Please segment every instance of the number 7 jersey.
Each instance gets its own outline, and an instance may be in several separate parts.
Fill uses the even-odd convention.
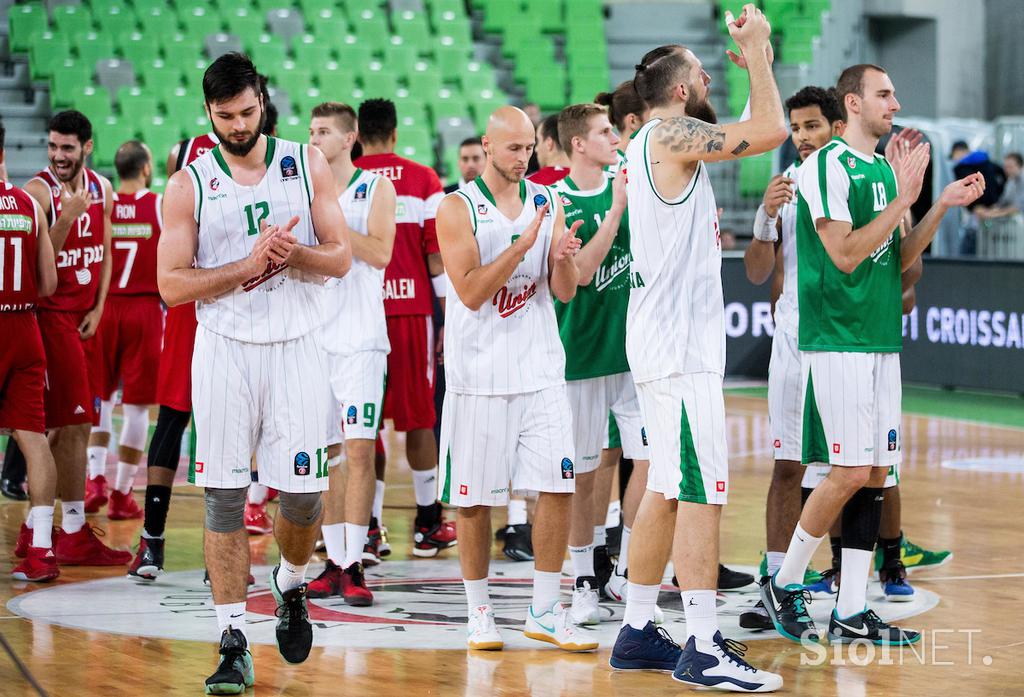
[[[308,166],[308,146],[267,136],[266,172],[258,184],[245,187],[235,182],[218,146],[194,161],[185,168],[191,178],[195,192],[194,213],[198,228],[197,268],[214,268],[243,259],[249,255],[257,240],[261,223],[284,226],[293,215],[300,218],[292,233],[301,245],[318,245],[311,219],[312,186]],[[211,331],[235,340],[251,343],[273,343],[296,339],[320,327],[323,322],[324,277],[269,262],[264,271],[231,291],[218,297],[197,301],[196,308],[198,322]]]

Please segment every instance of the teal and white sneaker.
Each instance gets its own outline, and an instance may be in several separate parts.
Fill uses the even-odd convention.
[[[222,634],[219,652],[222,657],[217,670],[205,682],[205,695],[222,695],[241,694],[247,688],[253,686],[255,681],[253,659],[242,631],[229,627]]]
[[[883,621],[870,609],[866,609],[860,613],[841,620],[834,609],[831,615],[828,633],[829,641],[835,643],[851,643],[859,641],[866,641],[876,645],[903,646],[918,642],[921,638],[921,634],[917,631],[898,628]]]
[[[503,649],[503,641],[499,633],[495,622],[493,610],[490,605],[481,605],[470,610],[467,625],[467,647],[472,650],[484,650],[491,651]]]
[[[550,610],[539,615],[535,615],[532,605],[528,608],[527,619],[524,631],[526,637],[552,644],[563,650],[573,652],[579,652],[596,650],[599,644],[595,641],[590,641],[582,637],[574,626],[571,618],[569,609],[564,607],[560,603],[556,603]]]

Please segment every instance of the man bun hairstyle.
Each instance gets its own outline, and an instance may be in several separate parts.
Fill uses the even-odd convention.
[[[607,108],[609,118],[613,125],[621,132],[625,129],[625,118],[631,114],[641,118],[647,112],[647,105],[634,88],[634,80],[626,80],[618,85],[613,92],[602,92],[595,96],[594,102]]]
[[[679,83],[689,66],[685,47],[677,44],[660,46],[647,53],[635,67],[636,73],[633,82],[635,90],[643,101],[651,108],[663,106],[670,102],[670,90]]]

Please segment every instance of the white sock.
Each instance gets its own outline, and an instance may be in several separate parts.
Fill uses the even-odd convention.
[[[560,572],[544,572],[534,568],[533,589],[531,605],[534,616],[539,616],[551,610],[555,604],[559,602],[561,576]]]
[[[28,519],[29,525],[33,532],[32,539],[32,546],[34,547],[47,549],[52,547],[52,541],[51,537],[54,514],[54,506],[32,506],[29,511]]]
[[[362,551],[367,541],[368,525],[358,525],[345,522],[345,560],[343,566],[344,570],[348,568],[354,563],[362,561]]]
[[[261,505],[266,502],[269,494],[268,487],[258,482],[252,482],[249,487],[247,494],[247,503],[254,505]]]
[[[476,580],[463,580],[467,599],[467,605],[471,610],[484,605],[490,605],[490,600],[488,584],[488,577]]]
[[[782,564],[777,574],[776,583],[781,589],[791,584],[802,584],[807,567],[817,548],[825,536],[819,537],[814,537],[805,531],[798,522]]]
[[[694,590],[690,591],[682,591],[681,595],[684,608],[687,632],[687,637],[694,636],[700,640],[711,641],[719,628],[717,620],[716,599],[716,592],[712,590]]]
[[[864,611],[866,604],[866,587],[872,562],[872,552],[864,550],[848,548],[842,548],[842,580],[837,600],[836,613],[840,619],[845,619]]]
[[[641,631],[649,622],[654,620],[655,608],[660,590],[660,584],[648,585],[643,585],[627,582],[626,602],[623,623]]]
[[[99,476],[105,476],[108,448],[100,446],[87,446],[88,470],[88,476],[91,480]]]
[[[115,485],[115,489],[123,494],[127,494],[131,491],[135,476],[139,468],[139,464],[130,464],[119,460],[117,467]]]
[[[574,575],[577,578],[588,576],[591,577],[595,576],[594,562],[593,545],[588,545],[580,547],[569,547],[569,551]]]
[[[238,602],[240,603],[219,604],[215,604],[215,608],[218,625],[218,629],[222,634],[229,626],[240,631],[245,635],[246,633],[245,628],[246,602]],[[247,644],[248,639],[246,635]]]
[[[305,580],[305,572],[309,563],[298,564],[294,564],[281,557],[279,567],[276,576],[277,585],[280,591],[284,592],[299,587]]]
[[[84,501],[73,501],[69,502],[62,502],[62,529],[65,533],[72,534],[76,533],[81,530],[85,524],[84,505]]]
[[[614,500],[609,503],[605,524],[605,528],[613,528],[618,526],[621,516],[621,500]]]
[[[523,499],[510,499],[507,508],[507,526],[518,525],[522,525],[528,523],[527,502]]]
[[[383,525],[383,504],[386,485],[384,480],[376,480],[374,496],[371,515],[378,520],[378,525]]]
[[[631,532],[631,528],[624,526],[623,527],[620,545],[620,550],[618,558],[617,568],[623,575],[628,567],[628,556],[629,544]]]
[[[322,525],[321,530],[321,534],[326,546],[327,555],[330,560],[336,564],[340,565],[345,562],[346,538],[346,526],[343,522],[334,524]]]
[[[602,525],[598,525],[593,527],[593,545],[594,547],[606,545],[607,537],[606,528]]]
[[[432,506],[437,500],[438,495],[437,488],[437,468],[435,467],[429,470],[421,471],[412,470],[415,499],[417,506]]]
[[[781,567],[786,555],[786,552],[773,552],[770,551],[766,552],[767,562],[767,567],[768,575],[771,576],[775,574]]]

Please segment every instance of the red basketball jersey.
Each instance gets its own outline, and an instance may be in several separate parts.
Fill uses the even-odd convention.
[[[29,194],[7,182],[0,182],[0,311],[22,311],[32,309],[39,301],[37,286],[38,223],[36,203]]]
[[[112,273],[109,294],[114,295],[158,295],[156,275],[157,249],[162,223],[160,209],[163,196],[144,189],[134,194],[126,195],[115,193],[112,220]]]
[[[211,132],[181,142],[179,148],[176,167],[176,171],[182,169],[196,159],[214,148],[219,143],[219,139],[215,134]]]
[[[547,186],[551,186],[568,176],[570,170],[566,167],[554,166],[549,166],[540,169],[528,176],[527,179],[535,183]]]
[[[99,175],[92,170],[82,169],[91,202],[86,211],[74,222],[63,246],[57,255],[58,286],[54,295],[39,300],[39,307],[50,310],[84,312],[93,308],[99,283],[101,264],[103,256],[105,199],[106,193]],[[35,176],[48,187],[50,198],[50,221],[51,228],[58,218],[61,210],[61,182],[48,167]]]

